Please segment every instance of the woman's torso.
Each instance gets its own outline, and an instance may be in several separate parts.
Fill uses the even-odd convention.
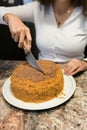
[[[53,10],[52,6],[50,6],[48,10],[45,10],[44,6],[41,6],[38,2],[38,6],[37,10],[34,11],[34,19],[36,30],[36,42],[38,47],[40,51],[39,55],[39,59],[47,59],[52,60],[56,62],[67,62],[73,58],[82,59],[84,58],[84,51],[85,47],[87,44],[87,20],[85,16],[84,18],[82,11],[82,7],[78,7],[74,9],[73,13],[71,15],[64,23],[59,29],[57,26],[56,21]]]

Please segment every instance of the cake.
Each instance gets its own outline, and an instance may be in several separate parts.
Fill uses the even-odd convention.
[[[17,98],[23,101],[28,102],[32,102],[36,103],[43,102],[50,100],[62,94],[64,86],[64,81],[62,71],[59,65],[51,61],[45,60],[37,60],[38,63],[42,68],[44,72],[44,73],[41,72],[33,68],[28,64],[30,63],[25,62],[22,64],[21,64],[16,68],[14,70],[11,77],[11,88],[12,92],[16,98]]]

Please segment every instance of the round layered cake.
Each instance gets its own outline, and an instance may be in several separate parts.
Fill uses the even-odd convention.
[[[42,102],[49,100],[58,96],[62,93],[64,86],[64,81],[62,71],[59,65],[51,61],[43,60],[37,60],[38,64],[40,65],[44,72],[44,73],[41,72],[33,68],[29,65],[30,64],[26,62],[24,63],[19,65],[13,72],[11,78],[11,89],[15,97],[26,102],[33,102],[37,103]]]

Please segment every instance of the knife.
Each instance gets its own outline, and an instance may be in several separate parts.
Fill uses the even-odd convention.
[[[32,67],[41,72],[44,73],[42,69],[38,63],[37,62],[31,51],[26,55],[25,59],[26,57],[26,59]]]

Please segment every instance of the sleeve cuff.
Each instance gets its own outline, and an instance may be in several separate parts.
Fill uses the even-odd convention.
[[[87,61],[87,58],[82,59],[85,61]]]
[[[5,10],[3,6],[0,10],[0,24],[3,24],[7,25],[7,23],[3,20],[3,16],[8,13],[10,12],[6,11],[6,8]]]

